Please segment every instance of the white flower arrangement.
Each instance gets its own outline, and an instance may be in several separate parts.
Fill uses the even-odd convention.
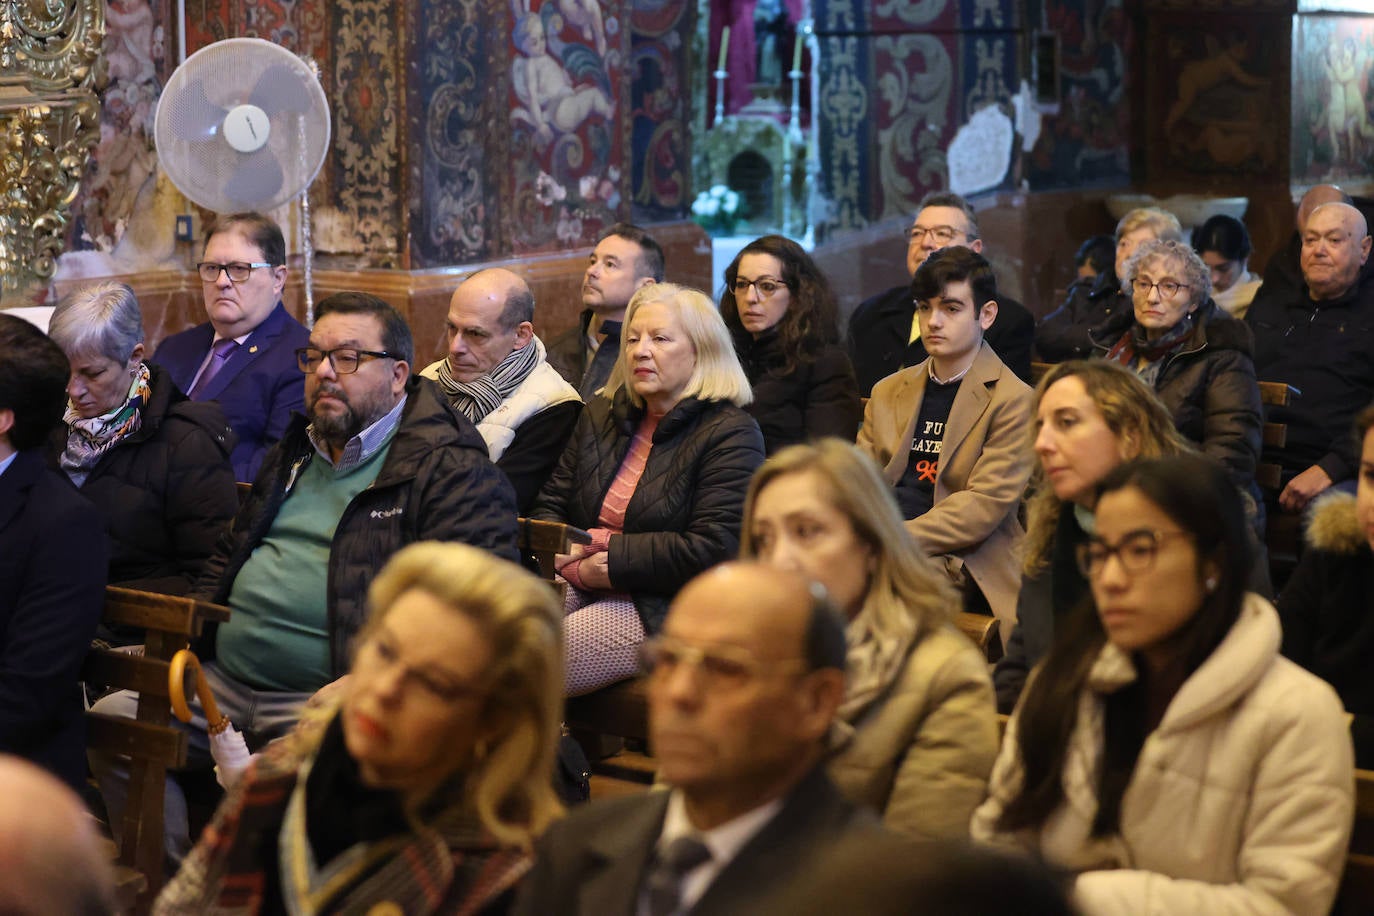
[[[741,203],[739,193],[722,184],[718,184],[705,191],[700,192],[692,204],[691,209],[694,219],[707,230],[728,233],[733,227]]]

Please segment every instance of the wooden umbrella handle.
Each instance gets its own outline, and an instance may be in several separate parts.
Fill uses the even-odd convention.
[[[200,699],[207,721],[207,733],[217,735],[226,730],[231,723],[219,710],[198,658],[188,647],[176,652],[169,664],[169,697],[173,714],[181,721],[189,723],[192,718],[184,688],[186,667],[190,667],[195,673],[194,695]]]

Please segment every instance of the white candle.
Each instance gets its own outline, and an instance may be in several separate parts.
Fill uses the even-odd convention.
[[[727,24],[723,29],[720,44],[718,70],[722,71],[726,70],[730,32],[730,28]]]
[[[803,47],[803,36],[800,31],[796,31],[794,41],[794,53],[791,71],[800,71]]]

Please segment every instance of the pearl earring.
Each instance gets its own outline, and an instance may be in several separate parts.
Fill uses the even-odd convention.
[[[1207,592],[1210,593],[1214,592],[1217,588],[1218,582],[1217,578],[1212,577],[1205,580],[1205,587]]]

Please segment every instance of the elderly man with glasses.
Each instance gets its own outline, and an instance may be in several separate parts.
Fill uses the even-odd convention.
[[[239,515],[216,549],[197,588],[198,596],[229,606],[233,615],[201,647],[205,673],[222,711],[252,743],[277,737],[290,730],[307,698],[348,671],[350,644],[364,622],[366,587],[392,554],[415,540],[456,541],[482,548],[508,560],[518,560],[515,491],[487,456],[486,446],[472,423],[454,409],[432,381],[410,374],[414,344],[406,322],[388,303],[364,293],[346,291],[321,300],[307,345],[295,350],[297,384],[304,382],[305,417],[297,416],[268,456]],[[125,759],[92,755],[91,762],[113,823],[120,821],[128,789]],[[167,852],[176,861],[190,848],[184,797],[170,781],[166,801]],[[188,768],[211,766],[202,714],[192,722]],[[97,702],[98,711],[132,717],[137,704],[131,693],[118,693]]]
[[[555,824],[544,837],[515,908],[517,916],[599,916],[603,914],[766,913],[772,898],[804,875],[814,857],[847,837],[880,830],[875,817],[843,798],[824,771],[828,743],[845,691],[846,646],[843,621],[819,588],[793,573],[752,563],[730,563],[709,570],[687,584],[674,599],[661,635],[643,643],[643,659],[648,675],[649,727],[660,778],[669,790],[595,802]]]
[[[219,218],[207,233],[203,259],[198,265],[208,322],[164,339],[151,360],[168,371],[177,387],[194,400],[217,400],[239,440],[230,458],[238,481],[252,481],[269,447],[283,435],[292,412],[303,409],[302,392],[293,352],[307,343],[308,330],[289,314],[280,300],[287,276],[285,244],[280,228],[268,217],[258,213],[240,213]]]
[[[905,367],[918,365],[929,355],[922,340],[909,284],[892,288],[862,302],[851,315],[848,331],[850,353],[862,396],[868,397],[875,383]],[[906,230],[908,271],[912,278],[932,252],[957,245],[981,254],[984,248],[973,208],[958,194],[938,190],[924,196],[912,226]],[[991,348],[1017,376],[1029,384],[1035,320],[1022,304],[1002,294],[998,296],[998,316],[984,336]]]

